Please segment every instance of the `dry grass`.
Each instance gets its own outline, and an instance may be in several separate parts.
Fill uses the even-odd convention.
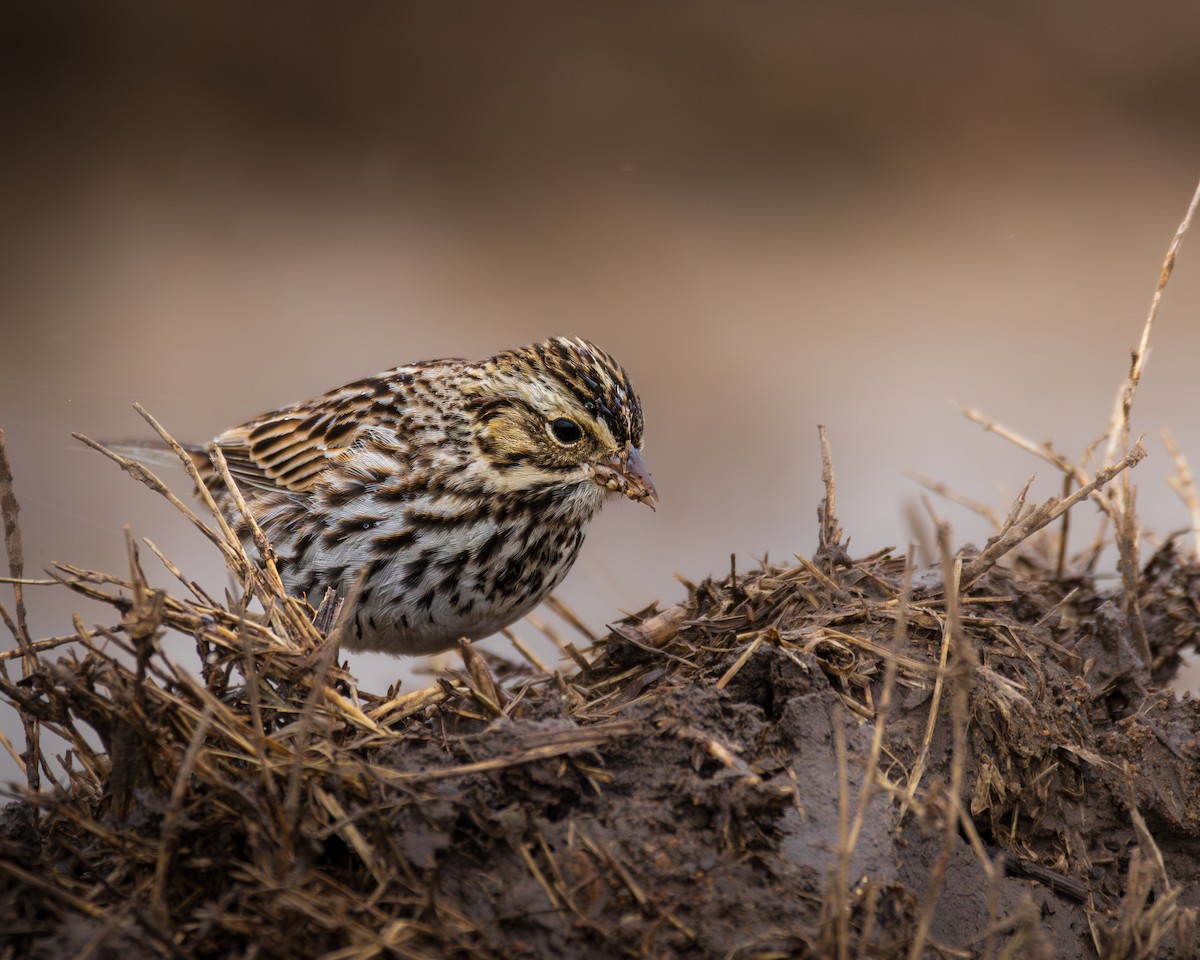
[[[0,435],[0,502],[14,603],[0,609],[16,647],[0,653],[0,696],[21,715],[24,745],[4,744],[25,770],[26,788],[0,824],[0,903],[0,958],[42,955],[427,957],[541,955],[778,957],[1050,956],[1084,928],[1100,957],[1194,956],[1199,884],[1186,853],[1200,837],[1200,781],[1186,740],[1200,725],[1180,707],[1168,726],[1154,683],[1200,631],[1192,590],[1200,571],[1170,545],[1143,566],[1130,470],[1145,454],[1128,421],[1155,313],[1188,219],[1173,241],[1145,330],[1104,437],[1076,464],[973,411],[967,415],[1063,472],[1063,495],[1030,506],[1023,491],[979,554],[953,552],[949,526],[937,521],[937,564],[925,571],[887,549],[851,558],[836,515],[836,471],[825,430],[819,434],[825,490],[815,557],[690,584],[682,603],[627,619],[596,637],[559,604],[555,612],[581,635],[580,647],[545,626],[569,667],[550,670],[513,637],[516,663],[463,644],[460,668],[415,692],[362,692],[339,659],[336,597],[317,610],[285,593],[264,537],[249,557],[209,499],[199,515],[146,468],[85,440],[180,509],[220,551],[241,590],[222,601],[210,596],[148,541],[128,536],[128,571],[120,576],[58,564],[47,579],[25,579],[13,480]],[[24,590],[49,584],[107,604],[114,621],[35,641],[26,627]],[[1101,507],[1118,550],[1121,590],[1105,595],[1091,579],[1105,535],[1070,557],[1067,512],[1085,499]],[[142,568],[146,548],[180,581],[178,591],[151,588]],[[1085,918],[1073,935],[1047,925],[1038,903]],[[163,652],[168,633],[192,637],[196,660],[182,664]],[[946,892],[977,875],[974,903],[953,909]],[[1178,489],[1195,513],[1195,487],[1179,454]],[[63,755],[47,756],[44,730],[67,742]]]

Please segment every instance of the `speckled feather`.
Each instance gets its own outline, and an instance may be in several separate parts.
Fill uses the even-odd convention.
[[[480,639],[524,616],[557,586],[576,559],[588,524],[605,499],[616,493],[651,505],[658,497],[642,462],[643,419],[640,401],[623,369],[609,355],[583,339],[556,338],[480,361],[436,360],[405,365],[253,419],[215,438],[252,513],[271,541],[288,590],[317,602],[329,586],[345,597],[362,576],[358,605],[345,613],[344,640],[349,647],[401,654],[430,653],[450,646],[460,637]],[[249,550],[253,548],[248,529],[203,452],[194,454],[214,495]]]

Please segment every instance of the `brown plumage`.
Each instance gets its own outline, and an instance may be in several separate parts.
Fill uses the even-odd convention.
[[[417,655],[446,648],[462,637],[481,639],[524,615],[556,588],[577,557],[588,523],[606,498],[615,493],[652,505],[658,497],[641,457],[643,426],[641,404],[625,372],[610,356],[583,339],[556,338],[480,361],[438,360],[405,365],[250,420],[215,438],[253,515],[271,541],[287,588],[316,602],[329,586],[345,597],[362,576],[358,605],[345,613],[345,642],[351,647]],[[235,524],[239,519],[229,493],[213,473],[206,453],[194,454],[221,509]],[[239,533],[249,550],[254,548],[244,523]]]

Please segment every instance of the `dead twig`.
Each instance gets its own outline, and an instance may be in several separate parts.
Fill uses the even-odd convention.
[[[999,559],[1078,503],[1102,488],[1118,475],[1142,460],[1146,453],[1140,442],[1121,461],[1097,472],[1095,476],[1064,499],[1052,498],[1025,514],[1019,519],[1011,516],[1002,532],[990,540],[986,548],[976,557],[963,566],[963,590],[968,589],[984,575]]]

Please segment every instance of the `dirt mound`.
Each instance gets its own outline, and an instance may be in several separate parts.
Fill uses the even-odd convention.
[[[1015,510],[985,550],[951,552],[941,530],[941,563],[925,569],[887,551],[851,559],[836,524],[831,466],[816,557],[690,585],[679,605],[625,620],[585,651],[564,645],[576,668],[553,672],[463,647],[463,666],[424,691],[366,694],[337,660],[336,606],[315,611],[285,594],[271,564],[252,563],[230,532],[195,519],[225,554],[247,595],[234,605],[218,603],[181,575],[183,597],[147,587],[132,538],[128,577],[59,567],[65,586],[114,606],[120,623],[35,642],[24,633],[20,593],[12,628],[24,677],[0,676],[0,691],[25,719],[30,790],[0,820],[0,957],[305,957],[914,956],[1194,956],[1200,895],[1200,708],[1157,689],[1198,637],[1197,568],[1168,542],[1139,570],[1123,541],[1123,587],[1104,592],[1090,575],[1096,556],[1062,571],[1030,537],[1138,459],[1137,451],[1065,500]],[[168,630],[195,638],[197,663],[173,663],[159,643]],[[15,506],[5,481],[6,525],[14,577],[21,565]],[[39,725],[71,744],[56,774],[39,741]],[[267,614],[247,614],[246,598],[257,597]]]

